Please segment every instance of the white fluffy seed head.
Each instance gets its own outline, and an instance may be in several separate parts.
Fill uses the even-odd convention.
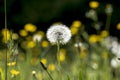
[[[69,41],[71,37],[71,33],[70,29],[66,26],[62,24],[57,24],[50,26],[51,27],[47,30],[47,34],[46,35],[48,40],[53,44],[57,44],[59,42],[61,44],[65,44]]]

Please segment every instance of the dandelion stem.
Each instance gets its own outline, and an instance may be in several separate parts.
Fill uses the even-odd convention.
[[[46,72],[50,78],[52,80],[53,80],[53,79],[49,72],[48,71],[46,66],[41,62],[40,63],[42,67]]]
[[[58,41],[57,43],[57,57],[58,67],[60,68],[61,67],[60,60],[60,45]]]
[[[57,59],[58,65],[58,69],[60,76],[60,80],[62,80],[62,75],[61,70],[62,72],[60,61],[60,44],[58,40],[57,45]]]
[[[5,39],[6,43],[5,45],[6,49],[5,52],[6,50],[5,54],[6,52],[5,57],[6,57],[5,64],[5,80],[7,80],[7,30],[6,33],[6,37],[5,35],[6,39],[5,37],[6,41]],[[6,0],[4,0],[4,11],[5,15],[4,13],[5,17],[5,29],[7,29],[7,11],[6,4]]]
[[[49,76],[51,80],[53,80],[53,79],[49,72],[48,71],[47,69],[46,71]]]
[[[105,28],[107,30],[109,30],[111,19],[111,14],[107,14],[107,16]]]

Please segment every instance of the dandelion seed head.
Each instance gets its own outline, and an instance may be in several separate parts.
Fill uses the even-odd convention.
[[[35,34],[33,37],[33,41],[38,42],[40,42],[42,38],[42,36],[38,34]]]
[[[111,59],[111,65],[113,68],[117,68],[119,65],[119,63],[118,58],[115,58]]]
[[[70,39],[71,37],[71,33],[70,29],[66,26],[62,24],[54,24],[56,25],[52,25],[48,30],[46,35],[48,39],[52,44],[56,44],[58,42],[62,44],[66,44]]]

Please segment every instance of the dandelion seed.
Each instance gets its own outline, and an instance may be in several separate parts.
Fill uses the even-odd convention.
[[[54,24],[56,25],[52,25],[48,30],[46,35],[49,41],[53,44],[57,44],[59,42],[61,44],[65,44],[70,40],[71,36],[71,32],[67,26],[60,24]]]

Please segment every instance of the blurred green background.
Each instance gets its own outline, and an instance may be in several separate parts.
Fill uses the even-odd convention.
[[[89,4],[90,1],[93,1],[91,0],[7,0],[7,16],[8,28],[17,31],[22,28],[23,28],[23,24],[24,25],[27,23],[31,23],[37,25],[38,29],[40,29],[46,31],[46,30],[52,23],[57,22],[62,22],[68,26],[70,26],[74,20],[79,20],[84,24],[87,26],[90,26],[90,20],[85,17],[85,13],[90,9]],[[106,17],[105,11],[105,6],[108,4],[112,4],[113,8],[113,11],[111,21],[110,29],[111,35],[120,36],[118,35],[119,31],[115,31],[115,28],[114,28],[116,25],[120,20],[120,15],[119,17],[120,11],[119,0],[95,0],[99,2],[99,7],[96,9],[98,14],[99,21],[103,22],[101,23],[103,24],[101,29],[103,29],[105,25]],[[4,0],[0,0],[0,28],[3,28],[4,26]],[[94,32],[95,31],[90,29],[92,28],[88,28],[89,33],[90,32]]]

